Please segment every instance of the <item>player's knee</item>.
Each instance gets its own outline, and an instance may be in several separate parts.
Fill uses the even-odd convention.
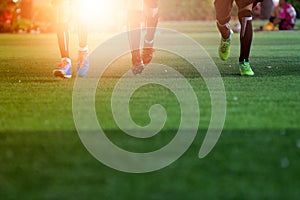
[[[243,19],[244,18],[248,19],[249,20],[247,21],[252,20],[252,10],[246,8],[242,9],[238,12],[238,17],[241,22]]]
[[[252,10],[248,9],[243,9],[238,12],[238,15],[241,26],[241,36],[242,38],[246,37],[250,38],[252,34]]]

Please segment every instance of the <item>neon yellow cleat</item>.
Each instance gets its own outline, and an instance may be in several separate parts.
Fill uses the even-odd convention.
[[[253,70],[251,69],[250,64],[249,62],[243,61],[244,62],[240,62],[239,65],[240,74],[243,76],[243,75],[248,76],[253,76],[254,74]]]
[[[230,45],[233,33],[232,29],[231,31],[230,29],[230,34],[229,38],[225,40],[223,39],[221,39],[220,45],[218,50],[220,59],[224,61],[225,61],[229,58],[230,54]]]

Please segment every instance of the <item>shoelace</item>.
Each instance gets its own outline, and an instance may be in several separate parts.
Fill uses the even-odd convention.
[[[241,65],[241,68],[244,70],[249,70],[250,68],[250,66],[244,63]]]
[[[223,53],[227,51],[226,50],[229,45],[229,43],[227,42],[222,42],[221,46],[221,50]]]
[[[64,60],[64,61],[61,62],[58,66],[58,68],[62,68],[66,67],[69,63],[68,62]]]

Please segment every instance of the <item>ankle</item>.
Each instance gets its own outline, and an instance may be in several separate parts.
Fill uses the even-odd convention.
[[[61,57],[61,62],[65,62],[64,61],[69,63],[70,65],[71,63],[71,59],[67,57],[63,57],[62,59]]]

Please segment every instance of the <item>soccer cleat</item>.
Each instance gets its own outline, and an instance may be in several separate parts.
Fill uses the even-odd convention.
[[[248,76],[253,76],[254,74],[254,73],[250,66],[250,63],[245,61],[241,61],[243,62],[239,62],[239,67],[240,73],[243,77],[243,75]]]
[[[78,51],[78,56],[76,68],[77,72],[77,76],[82,77],[86,76],[87,73],[89,69],[89,56],[87,51]]]
[[[132,71],[134,75],[141,74],[143,72],[144,68],[144,64],[142,62],[140,65],[136,66],[132,66]]]
[[[144,47],[142,52],[142,56],[143,64],[146,65],[150,63],[153,57],[154,49],[151,47],[146,48]]]
[[[135,50],[131,52],[132,56],[132,68],[131,68],[134,75],[141,74],[144,69],[144,64],[140,55],[140,51],[139,50]]]
[[[53,70],[53,73],[54,77],[69,78],[73,77],[72,76],[72,67],[71,62],[70,64],[67,60],[63,60],[58,66],[58,67]]]
[[[233,32],[234,31],[230,30],[230,34],[229,38],[225,40],[222,37],[218,51],[219,52],[219,56],[221,60],[225,61],[229,58],[230,54],[230,45],[232,38]]]

